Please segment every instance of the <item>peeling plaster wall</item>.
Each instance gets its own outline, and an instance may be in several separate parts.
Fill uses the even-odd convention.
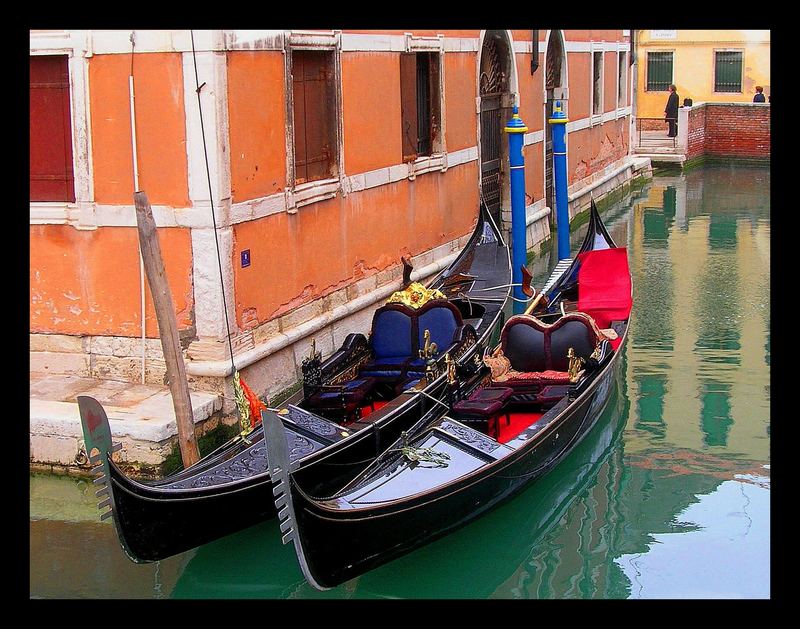
[[[477,178],[475,161],[447,170],[446,175],[434,173],[423,175],[412,181],[404,181],[362,191],[300,208],[297,214],[278,213],[258,220],[237,224],[234,228],[234,264],[237,321],[243,329],[249,329],[351,283],[400,264],[400,256],[413,256],[468,233],[474,223],[478,199],[477,188],[472,184]],[[250,249],[251,264],[243,269],[238,263],[240,251]],[[291,252],[305,252],[297,256]]]
[[[171,31],[172,38],[143,35],[133,59],[140,182],[161,221],[159,231],[180,329],[189,337],[195,327],[207,346],[194,345],[199,360],[211,359],[225,335],[213,233],[220,238],[225,286],[235,343],[261,343],[268,327],[279,322],[281,332],[337,301],[387,285],[399,277],[399,257],[427,254],[468,235],[475,221],[479,180],[476,64],[479,52],[480,30],[438,31],[413,31],[413,39],[400,30],[345,31],[366,36],[351,37],[341,51],[343,180],[334,197],[295,206],[287,187],[287,114],[284,46],[289,35],[279,30],[247,42],[243,30],[200,39],[201,81],[206,80],[206,134],[212,149],[212,177],[219,228],[210,225],[199,136],[191,58],[184,31]],[[85,56],[89,126],[74,131],[91,137],[87,169],[92,186],[80,214],[98,221],[86,231],[75,229],[70,207],[65,210],[71,224],[31,224],[31,351],[36,365],[90,375],[138,379],[140,343],[138,250],[135,227],[131,227],[133,183],[128,87],[132,56],[125,51],[126,37],[110,31],[88,36],[95,53]],[[447,155],[415,174],[402,164],[400,128],[399,55],[411,41],[424,46],[443,44],[444,136]],[[512,30],[522,118],[530,129],[525,141],[527,205],[538,212],[544,195],[544,150],[543,65],[531,76],[531,30]],[[569,70],[569,118],[587,122],[591,81],[590,41],[606,45],[605,102],[607,112],[615,106],[616,55],[610,47],[624,44],[619,31],[565,31]],[[628,117],[569,131],[569,182],[573,185],[626,155]],[[152,382],[164,377],[151,296],[147,295],[147,379]],[[307,338],[284,350],[296,358]],[[251,266],[241,268],[242,250],[250,249]],[[340,342],[333,322],[333,339],[321,337],[325,345]],[[546,49],[541,40],[539,61],[544,63]],[[368,320],[367,313],[349,319]]]
[[[130,55],[94,55],[89,62],[89,76],[91,123],[91,147],[93,158],[95,201],[102,203],[132,205],[134,188],[130,114],[129,77],[133,66],[136,120],[137,158],[139,169],[139,190],[145,191],[151,204],[185,207],[189,205],[182,58],[179,53],[136,53],[132,65]]]
[[[282,52],[266,51],[236,51],[228,53],[228,97],[231,155],[230,161],[232,196],[233,202],[266,196],[283,190],[286,185],[286,117],[284,77],[284,60]]]
[[[65,225],[30,225],[30,331],[40,333],[134,337],[141,335],[139,257],[137,229],[125,227],[105,227],[92,231],[81,231]],[[189,229],[161,228],[158,232],[168,281],[172,292],[179,329],[191,328],[194,303],[192,280],[192,252]],[[150,288],[146,285],[146,333],[149,338],[159,337]]]

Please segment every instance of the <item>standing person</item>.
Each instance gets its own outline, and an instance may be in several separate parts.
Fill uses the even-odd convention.
[[[670,94],[665,109],[665,117],[669,125],[668,137],[677,137],[677,123],[679,103],[679,97],[674,84],[669,85]]]
[[[753,98],[753,103],[763,103],[767,101],[763,93],[763,87],[759,86],[755,87],[756,93]]]

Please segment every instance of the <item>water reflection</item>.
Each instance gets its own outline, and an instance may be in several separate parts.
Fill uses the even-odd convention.
[[[741,476],[736,480],[723,481],[713,492],[699,497],[698,501],[675,516],[673,532],[655,534],[644,552],[623,555],[615,560],[631,583],[631,598],[768,598],[770,594],[770,571],[763,555],[764,548],[769,547],[769,479],[761,476]]]
[[[657,176],[644,190],[604,211],[603,218],[616,242],[628,248],[634,288],[634,309],[618,395],[600,423],[560,466],[517,498],[455,533],[333,590],[319,593],[304,582],[291,546],[283,546],[274,520],[155,565],[134,565],[125,558],[108,523],[97,524],[93,499],[72,496],[69,509],[33,508],[54,501],[56,492],[42,490],[41,479],[31,478],[31,595],[39,597],[314,598],[539,598],[769,597],[770,327],[770,243],[769,168],[715,165],[680,174]],[[540,287],[555,262],[548,253],[532,261],[535,284]],[[90,503],[91,517],[77,517],[74,511],[81,502]],[[573,247],[581,243],[582,229],[571,236]]]
[[[624,398],[615,391],[599,422],[579,445],[559,466],[560,474],[547,476],[515,499],[472,524],[442,539],[330,591],[317,592],[304,582],[291,547],[281,547],[278,527],[270,523],[201,547],[188,563],[172,592],[175,598],[219,597],[256,598],[515,598],[529,595],[528,587],[541,590],[539,569],[539,542],[556,532],[563,536],[563,521],[574,511],[589,512],[593,516],[581,518],[564,555],[572,558],[554,573],[587,563],[584,555],[593,551],[582,540],[592,538],[587,529],[598,535],[607,536],[606,514],[610,501],[607,479],[613,476],[611,457],[620,451],[620,439],[624,423]],[[591,595],[605,595],[607,578],[597,577],[596,568],[608,564],[604,556],[599,556],[585,575]],[[556,596],[559,589],[552,587],[544,596]]]

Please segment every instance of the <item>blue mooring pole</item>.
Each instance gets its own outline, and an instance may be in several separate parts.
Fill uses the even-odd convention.
[[[558,259],[561,260],[569,257],[570,253],[569,232],[569,217],[567,187],[567,180],[566,123],[570,121],[562,110],[561,101],[556,101],[552,116],[548,121],[552,126],[554,183],[556,204],[556,215],[558,246]]]
[[[527,299],[520,286],[522,279],[522,267],[526,265],[527,248],[526,243],[525,183],[524,166],[524,160],[522,150],[524,134],[528,129],[520,118],[518,112],[518,107],[514,105],[512,118],[503,130],[509,134],[510,179],[512,220],[512,282],[518,285],[513,288],[513,294],[516,299],[523,300],[514,302],[514,314],[524,312],[525,306],[523,302]]]

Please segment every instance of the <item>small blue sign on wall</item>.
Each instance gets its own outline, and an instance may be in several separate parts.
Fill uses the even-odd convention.
[[[250,255],[250,251],[248,248],[247,250],[243,250],[241,253],[241,264],[242,268],[244,268],[250,266],[251,260]]]

